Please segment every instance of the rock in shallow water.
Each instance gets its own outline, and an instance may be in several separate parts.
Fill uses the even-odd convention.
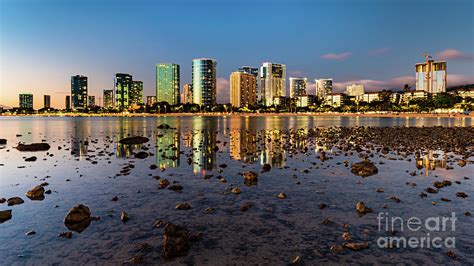
[[[254,172],[250,171],[246,171],[248,172],[244,172],[243,176],[244,178],[244,183],[247,185],[256,185],[258,182],[258,174]]]
[[[9,198],[7,201],[8,206],[10,206],[22,204],[24,203],[23,199],[19,197],[11,197],[13,198]]]
[[[357,212],[361,214],[364,214],[372,212],[372,209],[371,209],[367,207],[366,207],[364,202],[360,201],[361,202],[357,202],[356,207]]]
[[[199,236],[190,232],[189,230],[184,227],[178,226],[171,223],[168,223],[164,230],[162,256],[166,259],[170,259],[184,255],[189,250],[190,246],[190,242],[197,240]]]
[[[126,138],[120,140],[119,143],[129,145],[133,145],[142,144],[148,142],[149,140],[148,138],[140,136],[135,136]]]
[[[50,149],[50,145],[46,143],[39,143],[25,144],[21,144],[20,142],[16,148],[17,150],[22,151],[32,152],[37,151],[46,151]]]
[[[12,217],[12,213],[11,215],[12,210],[3,210],[5,211],[0,211],[0,223],[2,223],[11,219]]]
[[[45,191],[43,187],[41,186],[36,186],[34,187],[26,193],[26,195],[29,199],[34,200],[43,200],[44,198],[44,193]]]
[[[358,176],[367,177],[378,173],[378,168],[371,162],[367,160],[352,164],[351,168],[351,172],[356,175]]]
[[[90,224],[91,220],[91,213],[88,207],[82,204],[78,204],[70,209],[67,215],[64,220],[64,222],[65,226],[69,229],[80,233],[81,232],[87,228]]]

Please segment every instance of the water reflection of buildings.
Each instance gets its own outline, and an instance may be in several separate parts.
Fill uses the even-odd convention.
[[[272,166],[281,167],[285,166],[287,153],[284,147],[285,140],[285,136],[284,132],[280,130],[275,129],[273,130],[268,130],[264,131],[264,144],[259,155],[261,164],[269,164]]]
[[[127,158],[131,157],[135,151],[139,150],[143,145],[125,145],[118,142],[124,138],[137,135],[142,136],[145,128],[146,128],[146,119],[140,120],[135,120],[124,117],[125,118],[121,118],[118,122],[116,134],[116,142],[115,140],[116,148],[116,157]]]
[[[87,155],[88,147],[89,142],[88,141],[89,132],[90,130],[88,122],[81,119],[76,119],[78,120],[74,120],[73,125],[72,137],[71,142],[71,154],[77,156],[83,156]]]
[[[165,130],[159,131],[156,140],[156,164],[161,168],[172,168],[180,166],[180,143],[179,128],[177,131],[173,130]]]
[[[440,152],[429,151],[428,153],[416,158],[416,162],[417,168],[421,169],[425,168],[426,169],[425,174],[428,175],[430,170],[434,170],[437,168],[446,168],[447,164],[446,163],[446,155],[442,152],[438,151]]]
[[[205,176],[207,172],[217,168],[216,150],[215,149],[217,144],[216,139],[217,132],[216,131],[216,125],[214,120],[202,117],[198,117],[197,120],[193,121],[192,145],[193,151],[192,158],[194,163],[193,166],[193,170],[194,174],[200,173]]]
[[[247,163],[254,162],[258,161],[257,150],[257,140],[256,133],[246,130],[233,129],[230,133],[230,157],[235,160],[239,160]]]

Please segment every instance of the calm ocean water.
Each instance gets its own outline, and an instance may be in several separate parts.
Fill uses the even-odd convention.
[[[473,164],[461,168],[443,156],[441,151],[432,151],[428,159],[430,166],[424,165],[419,170],[415,161],[392,152],[393,160],[378,156],[375,161],[383,160],[377,175],[362,179],[352,174],[342,163],[346,160],[353,162],[360,161],[356,153],[344,157],[332,147],[321,146],[306,133],[309,128],[368,126],[383,127],[403,126],[408,127],[472,127],[471,118],[406,118],[274,116],[270,117],[51,117],[0,117],[0,136],[9,142],[0,149],[0,198],[21,197],[26,202],[14,206],[0,205],[0,210],[12,209],[12,219],[0,224],[0,264],[59,263],[122,263],[137,255],[143,256],[146,263],[163,263],[161,252],[163,229],[153,226],[158,218],[184,226],[203,235],[200,240],[192,244],[189,253],[170,263],[220,264],[225,263],[289,263],[294,256],[300,256],[306,263],[329,262],[346,262],[391,263],[398,261],[413,263],[449,263],[453,261],[446,255],[447,249],[379,249],[374,241],[378,237],[376,213],[383,210],[402,217],[448,216],[454,211],[459,218],[456,227],[456,251],[462,263],[474,263],[473,219],[462,214],[467,211],[474,212]],[[102,217],[81,233],[75,233],[71,239],[58,238],[58,234],[67,230],[63,221],[69,209],[79,203],[89,206],[93,215]],[[357,242],[368,242],[371,248],[358,251],[331,252],[330,246],[340,242],[340,235],[348,229]],[[460,181],[427,199],[421,199],[418,194],[435,180]],[[241,173],[250,170],[258,172],[266,162],[273,167],[269,173],[260,173],[258,186],[243,186]],[[30,200],[24,195],[28,189],[45,182],[52,192],[39,202]],[[13,148],[19,143],[46,142],[52,146],[48,152],[21,152]],[[142,145],[127,146],[118,143],[119,139],[136,135],[149,137],[150,141]],[[184,186],[182,193],[159,188],[157,177],[164,178]],[[374,213],[359,217],[354,210],[355,202],[363,200],[374,209]],[[317,153],[321,147],[333,158],[327,161],[319,161]],[[188,201],[193,208],[185,211],[175,210],[175,204]],[[130,214],[130,221],[124,224],[119,219],[122,210]],[[136,159],[133,154],[144,150],[150,155],[145,159]],[[245,212],[240,211],[240,205],[250,201],[254,207]],[[470,196],[463,199],[455,197],[457,191],[465,191]],[[146,251],[138,250],[136,246],[145,243],[152,247]],[[243,190],[239,196],[228,191],[236,186]],[[171,130],[156,129],[159,124],[170,124]],[[403,200],[397,204],[387,199],[393,195]],[[442,196],[453,201],[434,205]],[[288,198],[283,201],[275,196],[284,191]],[[25,158],[35,155],[38,159],[34,162],[25,162]],[[297,136],[288,133],[288,129],[301,129]],[[205,208],[215,208],[215,213],[207,214]],[[376,188],[384,188],[385,193],[375,193]],[[28,236],[24,233],[34,230],[36,234]],[[130,171],[122,171],[130,165],[134,165]],[[328,225],[323,223],[326,218],[333,222]],[[445,165],[453,165],[453,170],[447,170]],[[154,163],[159,169],[149,169]],[[318,206],[323,203],[328,207],[323,209]],[[119,201],[110,201],[116,195]],[[417,183],[408,187],[407,182]]]

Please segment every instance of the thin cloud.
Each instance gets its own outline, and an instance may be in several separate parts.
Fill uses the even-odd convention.
[[[323,54],[321,57],[321,58],[329,60],[336,60],[341,61],[346,59],[352,55],[352,53],[350,52],[346,52],[337,54],[333,53]]]
[[[462,85],[470,84],[474,84],[474,77],[472,76],[467,76],[459,74],[449,74],[447,77],[447,85],[448,87]]]
[[[389,52],[390,52],[390,48],[386,47],[378,49],[370,51],[369,51],[368,55],[371,56],[378,56],[383,55]]]
[[[443,60],[472,60],[474,59],[473,55],[461,52],[461,51],[454,49],[446,49],[436,54],[438,59]]]

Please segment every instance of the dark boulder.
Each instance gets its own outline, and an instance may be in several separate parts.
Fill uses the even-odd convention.
[[[129,145],[136,145],[145,143],[149,141],[149,139],[145,137],[139,136],[135,136],[126,138],[120,140],[119,143]]]
[[[365,160],[360,162],[352,164],[351,171],[354,174],[358,176],[367,177],[378,173],[378,168],[371,162],[367,160]]]
[[[50,145],[46,143],[39,143],[25,144],[21,144],[20,142],[16,148],[17,150],[22,151],[31,152],[42,151],[46,151],[50,149]]]

